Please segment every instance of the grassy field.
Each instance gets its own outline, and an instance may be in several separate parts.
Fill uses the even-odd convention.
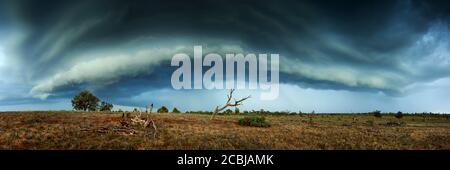
[[[209,115],[176,113],[151,113],[157,125],[156,138],[152,128],[135,127],[131,128],[123,128],[120,123],[122,113],[93,113],[71,112],[2,112],[0,116],[0,149],[139,149],[276,149],[446,149],[450,149],[450,121],[448,116],[405,116],[401,119],[397,119],[392,115],[379,118],[368,115],[266,115],[265,117],[272,126],[265,128],[241,126],[237,122],[242,115],[228,115],[217,116],[213,121],[209,121]]]

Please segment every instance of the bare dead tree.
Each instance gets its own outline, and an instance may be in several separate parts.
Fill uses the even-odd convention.
[[[234,103],[231,103],[231,99],[233,98],[233,93],[235,90],[236,89],[231,89],[228,95],[227,94],[227,99],[226,103],[222,106],[216,106],[216,107],[210,118],[210,120],[212,120],[218,112],[222,111],[228,107],[235,107],[243,104],[242,103],[242,102],[250,98],[252,96],[248,96],[239,100],[235,100],[234,98]]]
[[[153,105],[153,103],[152,103],[146,106],[146,113],[152,113]]]
[[[153,104],[151,104],[150,107],[146,107],[146,114],[145,118],[140,109],[138,114],[132,118],[131,118],[129,114],[125,115],[123,113],[122,118],[122,123],[121,121],[122,126],[126,126],[127,128],[130,124],[132,125],[136,125],[141,126],[145,128],[148,128],[150,125],[151,124],[154,130],[153,137],[156,138],[157,132],[157,127],[154,121],[150,116],[150,114],[153,108]],[[147,111],[151,110],[150,111],[150,112]]]
[[[148,113],[146,110],[147,114],[147,120],[151,121],[152,123],[152,124],[154,131],[153,137],[156,138],[157,130],[156,124],[155,123],[153,119],[148,116],[152,113],[153,105],[153,103],[151,103],[148,107],[150,108]],[[149,124],[149,122],[147,122],[147,125],[144,125],[147,127]]]

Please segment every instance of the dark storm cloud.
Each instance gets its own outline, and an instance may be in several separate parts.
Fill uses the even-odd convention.
[[[91,88],[103,96],[112,99],[133,96],[154,88],[163,88],[169,86],[171,70],[167,62],[175,52],[175,46],[186,45],[185,50],[197,44],[206,44],[220,49],[223,44],[233,44],[246,51],[265,53],[279,53],[281,57],[281,81],[305,87],[323,89],[340,89],[356,91],[381,91],[391,94],[398,94],[403,87],[413,83],[438,79],[450,75],[450,69],[445,65],[436,68],[418,63],[432,56],[436,56],[436,50],[431,45],[448,43],[448,39],[442,38],[448,32],[449,12],[450,5],[445,1],[354,1],[347,0],[329,1],[156,1],[87,0],[83,1],[32,1],[4,1],[2,6],[7,8],[15,24],[7,25],[24,31],[24,35],[12,49],[20,67],[37,93],[46,93],[62,97],[69,96],[82,88]],[[448,61],[448,52],[439,50],[444,59],[431,62]],[[144,51],[154,46],[168,50]],[[125,61],[126,57],[141,62]],[[124,52],[119,56],[115,56],[115,51]],[[142,57],[140,50],[144,52],[149,58]],[[426,35],[430,35],[432,40],[428,41]],[[415,49],[425,48],[419,52]],[[94,69],[95,65],[103,65]],[[49,97],[45,94],[41,97]]]

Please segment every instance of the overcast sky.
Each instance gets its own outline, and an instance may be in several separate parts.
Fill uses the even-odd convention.
[[[70,99],[81,90],[88,89],[101,98],[118,106],[143,107],[150,102],[171,107],[175,106],[183,110],[212,110],[215,106],[224,102],[226,97],[226,90],[174,90],[169,81],[175,68],[170,66],[170,61],[174,54],[181,52],[191,54],[195,45],[202,45],[205,50],[220,53],[276,53],[280,55],[280,97],[273,101],[262,101],[256,96],[245,102],[241,110],[262,109],[269,110],[314,112],[365,112],[373,110],[415,112],[450,112],[450,3],[446,1],[414,1],[402,0],[350,1],[346,0],[326,1],[223,1],[219,0],[203,1],[166,1],[72,0],[65,1],[33,0],[0,0],[0,110],[34,110],[71,109]],[[258,96],[258,90],[237,90],[236,97],[249,95]]]

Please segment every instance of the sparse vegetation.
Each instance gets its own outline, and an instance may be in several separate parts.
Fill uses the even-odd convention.
[[[140,149],[259,149],[414,149],[449,149],[450,127],[449,115],[437,114],[408,114],[404,113],[401,126],[393,125],[387,125],[389,121],[398,122],[394,115],[383,115],[383,119],[377,119],[367,113],[353,115],[349,114],[316,114],[314,118],[315,127],[303,122],[309,118],[305,116],[292,116],[281,112],[268,114],[249,111],[248,116],[264,116],[266,121],[270,123],[270,128],[257,128],[239,125],[238,121],[243,115],[218,115],[214,120],[208,121],[211,113],[193,114],[179,114],[169,113],[151,115],[157,126],[158,134],[154,139],[152,124],[147,128],[137,126],[132,129],[123,128],[121,122],[123,113],[81,112],[14,112],[0,113],[0,149]],[[133,118],[139,113],[126,112]],[[351,122],[351,126],[343,126],[343,124]],[[373,127],[366,123],[372,121]],[[422,122],[422,117],[426,117],[426,121]],[[359,118],[353,122],[354,117]]]
[[[387,121],[385,125],[390,126],[401,126],[404,124],[402,122],[392,121],[388,121],[388,123]]]
[[[270,127],[270,124],[266,121],[265,117],[259,116],[250,116],[252,117],[247,116],[240,119],[239,119],[238,123],[243,126],[247,126],[262,127]]]

